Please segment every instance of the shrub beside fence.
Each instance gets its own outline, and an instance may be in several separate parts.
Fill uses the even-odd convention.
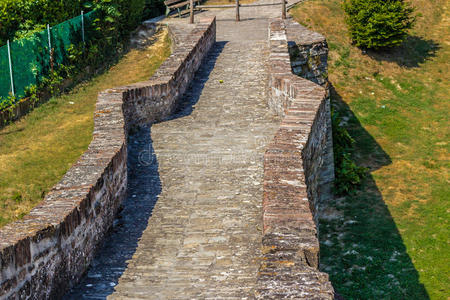
[[[38,84],[49,73],[52,68],[64,63],[67,59],[69,46],[76,45],[88,41],[94,30],[93,25],[95,18],[95,10],[85,14],[81,14],[76,17],[25,38],[15,41],[10,42],[10,52],[7,45],[0,47],[0,104],[10,96],[15,95],[18,99],[24,96],[27,87]],[[14,85],[14,91],[11,89]]]

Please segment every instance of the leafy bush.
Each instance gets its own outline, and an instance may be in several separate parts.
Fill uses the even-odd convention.
[[[357,166],[350,156],[355,142],[346,129],[341,125],[342,121],[337,111],[333,109],[331,114],[332,120],[333,144],[335,171],[335,180],[334,187],[336,195],[343,195],[351,193],[356,187],[360,185],[362,178],[364,178],[366,173],[366,168]]]
[[[55,25],[80,14],[82,10],[87,11],[94,8],[100,9],[105,12],[105,16],[113,16],[117,26],[114,29],[122,35],[126,35],[129,31],[134,29],[144,17],[149,18],[161,14],[164,10],[163,0],[57,0],[0,0],[0,46],[6,44],[7,39],[21,38],[29,34],[29,32],[35,32],[44,28],[46,24]],[[107,22],[111,23],[111,19],[108,18]]]
[[[95,9],[99,13],[96,24],[98,31],[101,32],[102,36],[110,42],[118,41],[129,36],[127,35],[142,21],[145,4],[145,0],[93,0],[92,3],[87,4],[86,6],[91,9]]]
[[[62,22],[79,14],[83,10],[83,6],[86,1],[76,0],[60,0],[56,1],[52,0],[0,0],[0,45],[4,45],[8,39],[12,40],[16,35],[16,31],[21,31],[21,36],[25,30],[33,30],[35,25],[43,25],[48,24],[53,25]]]
[[[13,107],[14,103],[15,105],[17,101],[17,98],[11,95],[6,98],[0,98],[0,111],[1,111],[7,108],[12,107]],[[1,123],[0,125],[2,125]]]
[[[376,49],[396,46],[402,43],[406,37],[409,29],[411,29],[415,21],[415,17],[412,14],[414,10],[408,3],[402,0],[344,0],[343,7],[347,15],[346,21],[349,28],[350,35],[354,43],[359,47],[371,49]]]

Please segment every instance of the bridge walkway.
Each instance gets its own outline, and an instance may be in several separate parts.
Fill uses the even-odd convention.
[[[128,197],[112,238],[108,241],[83,282],[65,298],[70,299],[174,299],[251,299],[254,292],[259,264],[262,233],[263,156],[265,147],[278,128],[279,120],[267,107],[267,50],[268,25],[271,18],[280,17],[280,6],[241,9],[241,22],[235,23],[234,9],[202,13],[206,15],[215,14],[217,18],[217,42],[200,68],[192,84],[181,101],[180,107],[171,119],[143,129],[132,137],[129,144],[129,184]],[[260,2],[271,3],[279,0],[261,0]]]

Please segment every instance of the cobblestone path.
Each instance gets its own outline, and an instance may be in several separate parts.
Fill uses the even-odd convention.
[[[215,46],[199,71],[189,92],[185,95],[180,111],[169,121],[153,125],[150,133],[159,168],[162,190],[146,229],[143,234],[136,251],[111,298],[180,299],[193,299],[244,298],[253,294],[259,262],[261,242],[261,215],[263,166],[262,159],[265,144],[273,137],[278,123],[266,106],[266,88],[265,53],[267,41],[267,21],[255,21],[261,29],[249,25],[244,22],[236,26],[234,22],[218,21],[218,38]]]
[[[241,9],[242,22],[234,22],[234,10],[217,11],[217,42],[198,71],[192,85],[181,101],[180,107],[170,120],[143,129],[131,138],[130,147],[128,197],[112,238],[106,245],[81,284],[65,297],[69,299],[139,299],[241,299],[252,298],[259,264],[262,233],[261,209],[262,199],[263,155],[266,144],[273,138],[279,121],[267,107],[266,84],[267,35],[269,17],[278,17],[281,9],[277,6]]]

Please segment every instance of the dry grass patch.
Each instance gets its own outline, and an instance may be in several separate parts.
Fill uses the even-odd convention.
[[[0,130],[0,226],[20,218],[29,212],[61,178],[64,174],[87,148],[92,138],[93,122],[93,115],[98,92],[108,88],[124,85],[145,80],[149,78],[159,66],[170,54],[170,43],[167,30],[163,30],[158,35],[154,43],[145,50],[131,50],[104,74],[94,77],[88,82],[79,85],[69,93],[52,99],[36,109],[19,121]]]
[[[450,9],[447,0],[410,0],[418,15],[418,23],[405,43],[400,47],[380,53],[369,51],[365,52],[353,46],[348,36],[340,0],[310,0],[299,5],[290,12],[298,22],[326,36],[330,48],[329,65],[329,78],[336,91],[333,101],[342,115],[349,118],[346,127],[356,141],[355,158],[359,164],[370,167],[371,171],[363,186],[355,195],[349,196],[334,205],[344,213],[344,218],[338,222],[329,222],[325,220],[320,230],[322,247],[321,259],[337,290],[348,299],[447,299],[450,288],[449,274],[450,254],[449,227],[450,213],[450,146],[447,142],[450,138],[450,125],[448,113],[450,109],[450,63]],[[359,255],[341,255],[355,250]],[[364,266],[365,270],[351,268],[355,265]],[[339,243],[334,242],[335,235],[341,237]],[[342,225],[347,221],[358,221]]]

